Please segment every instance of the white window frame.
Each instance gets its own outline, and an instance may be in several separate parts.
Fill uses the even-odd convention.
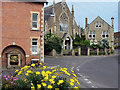
[[[92,32],[92,36],[94,39],[96,36],[95,31]],[[94,38],[93,36],[94,34],[95,36]]]
[[[88,34],[89,38],[93,38],[92,37],[92,31],[89,31],[89,36]],[[90,34],[90,32],[91,32],[91,33]],[[90,36],[91,34],[91,37]]]
[[[102,27],[102,23],[99,21],[97,21],[95,26],[96,28],[100,28]],[[98,27],[97,26],[98,24]],[[101,27],[100,26],[101,24]]]
[[[106,37],[106,32],[104,31],[103,30],[102,32],[102,38],[104,38]],[[105,37],[103,37],[104,34],[105,35]],[[104,32],[104,33],[103,35],[103,33]]]
[[[31,11],[31,30],[40,30],[40,12],[37,12]],[[33,21],[33,14],[38,14],[37,17],[37,21]],[[37,28],[33,27],[33,22],[37,22]]]
[[[38,39],[36,38],[32,38],[32,42],[33,44],[33,39],[36,39],[37,41],[37,45],[33,45],[32,43],[32,54],[38,54]],[[35,52],[33,52],[33,46],[37,46],[37,51]]]

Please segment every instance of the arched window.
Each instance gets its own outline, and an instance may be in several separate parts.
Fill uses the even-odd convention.
[[[63,13],[60,18],[60,31],[62,31],[67,32],[68,30],[68,18],[65,13]]]

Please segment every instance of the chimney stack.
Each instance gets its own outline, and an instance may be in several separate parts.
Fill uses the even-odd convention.
[[[114,28],[114,18],[113,17],[111,18],[112,22],[112,28]]]
[[[87,26],[87,16],[85,19],[85,29]]]
[[[72,14],[74,17],[74,5],[72,5]]]

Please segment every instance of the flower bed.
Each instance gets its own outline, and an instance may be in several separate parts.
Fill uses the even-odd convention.
[[[74,71],[66,68],[59,67],[55,68],[55,67],[48,68],[48,66],[46,66],[41,63],[37,64],[32,64],[28,66],[26,66],[22,67],[19,71],[18,69],[16,70],[14,75],[10,76],[3,75],[2,77],[3,83],[3,89],[14,89],[12,88],[21,89],[19,88],[24,89],[28,89],[37,90],[41,88],[41,89],[45,89],[45,88],[49,89],[53,89],[57,88],[61,89],[68,88],[78,88],[80,84],[78,80],[78,78],[74,73]],[[35,67],[38,66],[38,67],[36,70]]]
[[[90,49],[90,55],[97,55],[97,50],[95,49]]]

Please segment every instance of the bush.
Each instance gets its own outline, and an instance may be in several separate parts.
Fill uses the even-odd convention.
[[[115,53],[114,52],[114,50],[111,50],[111,54]]]
[[[8,79],[4,82],[3,83],[3,90],[4,88],[8,89],[12,89],[14,88],[18,89],[17,88],[21,89],[25,90],[23,89],[28,89],[37,90],[41,88],[42,89],[48,88],[49,89],[53,89],[58,88],[62,90],[65,88],[78,88],[80,84],[78,81],[78,77],[74,73],[74,71],[66,68],[60,67],[55,68],[55,67],[48,68],[48,66],[44,65],[41,63],[37,64],[31,64],[30,66],[26,66],[22,67],[19,71],[18,68],[15,72],[15,76],[10,77],[9,81]],[[16,77],[20,77],[16,79],[18,80],[14,80],[14,83],[8,85],[11,81],[12,80],[13,82],[13,78],[15,78]],[[38,69],[36,70],[35,68],[35,70],[33,69],[37,66],[39,67],[39,71]],[[12,84],[12,88],[11,86]],[[7,82],[9,83],[6,83]]]
[[[58,53],[60,54],[62,49],[62,39],[59,37],[53,34],[46,34],[44,37],[44,50],[46,55],[48,55],[54,48],[57,52]]]
[[[100,50],[99,55],[105,55],[105,51],[101,51]]]
[[[93,51],[89,53],[91,54],[89,55],[97,55],[97,52]]]

